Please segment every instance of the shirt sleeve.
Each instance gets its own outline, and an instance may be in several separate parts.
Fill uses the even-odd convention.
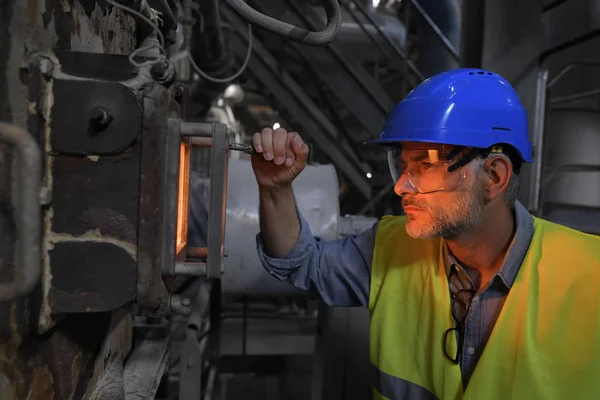
[[[320,296],[325,303],[331,306],[368,306],[370,286],[370,274],[377,222],[372,227],[358,234],[352,235],[336,240],[325,240],[319,237],[313,237],[308,223],[299,212],[301,227],[299,238],[290,252],[283,258],[272,258],[266,254],[260,232],[257,236],[257,248],[259,259],[266,270],[277,279],[288,282],[298,288],[316,293]]]

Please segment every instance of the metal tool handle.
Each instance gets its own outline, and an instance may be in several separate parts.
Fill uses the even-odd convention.
[[[9,301],[28,294],[37,284],[41,274],[41,262],[40,258],[41,214],[39,196],[39,187],[41,176],[41,151],[37,142],[28,132],[14,125],[0,122],[0,141],[7,143],[15,148],[18,162],[16,170],[18,174],[17,185],[17,191],[18,211],[16,217],[17,245],[14,279],[10,282],[0,284],[0,301]]]

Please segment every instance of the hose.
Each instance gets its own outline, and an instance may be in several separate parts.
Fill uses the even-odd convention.
[[[273,33],[303,44],[313,46],[322,46],[331,42],[340,30],[342,18],[340,6],[337,0],[325,0],[324,5],[327,16],[327,25],[321,32],[312,32],[275,19],[265,15],[255,10],[244,2],[244,0],[225,0],[226,3],[238,14],[249,23],[263,28]]]

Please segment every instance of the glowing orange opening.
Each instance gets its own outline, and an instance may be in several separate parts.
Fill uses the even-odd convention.
[[[176,248],[176,255],[179,255],[180,253],[185,247],[187,243],[188,220],[189,206],[189,195],[190,173],[190,146],[182,142],[180,146],[179,186],[178,193],[177,225]]]

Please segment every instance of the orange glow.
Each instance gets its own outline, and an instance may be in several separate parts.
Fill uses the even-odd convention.
[[[187,243],[188,220],[189,206],[189,195],[190,173],[190,146],[182,142],[180,146],[180,157],[179,180],[177,216],[176,257],[184,249]]]

